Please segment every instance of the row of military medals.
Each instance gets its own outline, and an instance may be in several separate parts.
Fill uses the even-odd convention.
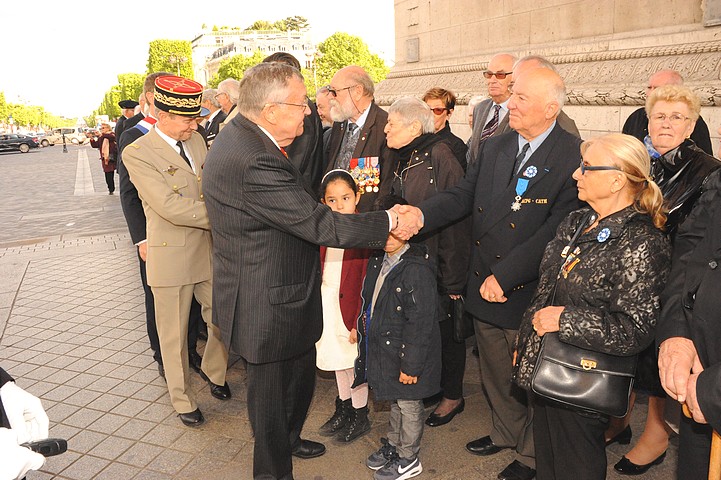
[[[511,210],[515,212],[519,211],[521,208],[521,202],[523,194],[525,193],[528,187],[530,180],[537,175],[538,171],[537,166],[528,166],[522,176],[526,178],[518,177],[515,189],[516,195],[514,201],[511,205]]]

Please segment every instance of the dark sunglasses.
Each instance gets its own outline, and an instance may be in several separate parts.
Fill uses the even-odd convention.
[[[484,78],[489,79],[494,76],[498,79],[501,80],[506,78],[506,76],[510,75],[514,72],[495,72],[488,70],[483,72]]]
[[[434,108],[431,108],[432,112],[436,115],[440,115],[447,111],[450,111],[446,108],[438,107]]]
[[[610,170],[623,171],[622,169],[617,167],[611,166],[595,166],[585,165],[583,161],[584,160],[581,160],[580,165],[581,174],[583,175],[587,171],[599,171]]]

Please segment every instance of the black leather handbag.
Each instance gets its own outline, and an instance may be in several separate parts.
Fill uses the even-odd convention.
[[[637,356],[617,356],[585,349],[560,341],[557,332],[544,334],[538,360],[531,381],[531,388],[537,395],[574,408],[618,417],[622,417],[627,413],[636,369]]]
[[[620,417],[627,413],[634,379],[638,356],[619,356],[590,350],[560,341],[557,331],[543,336],[538,358],[531,380],[531,389],[537,395],[576,409]],[[588,224],[592,224],[595,220],[589,213],[581,222],[577,231],[564,251],[572,252],[581,233]],[[554,305],[555,287],[549,305]]]

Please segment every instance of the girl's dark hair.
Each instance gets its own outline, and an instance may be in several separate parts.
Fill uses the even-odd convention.
[[[356,182],[349,172],[343,169],[334,169],[325,174],[322,180],[319,190],[319,198],[323,199],[326,193],[327,186],[331,183],[337,181],[343,181],[353,192],[357,192],[358,188]]]

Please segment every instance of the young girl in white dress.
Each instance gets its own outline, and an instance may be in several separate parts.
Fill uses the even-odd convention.
[[[320,429],[321,435],[334,437],[341,442],[351,442],[369,431],[371,426],[368,417],[368,387],[366,383],[351,389],[354,379],[354,362],[357,356],[357,338],[356,323],[361,307],[361,290],[370,251],[363,249],[342,249],[321,247],[322,283],[321,288],[323,311],[323,332],[317,344],[317,367],[322,370],[335,372],[338,390],[335,413]],[[338,169],[329,172],[324,176],[320,187],[321,201],[334,211],[343,214],[354,214],[361,195],[354,179],[346,170]]]

